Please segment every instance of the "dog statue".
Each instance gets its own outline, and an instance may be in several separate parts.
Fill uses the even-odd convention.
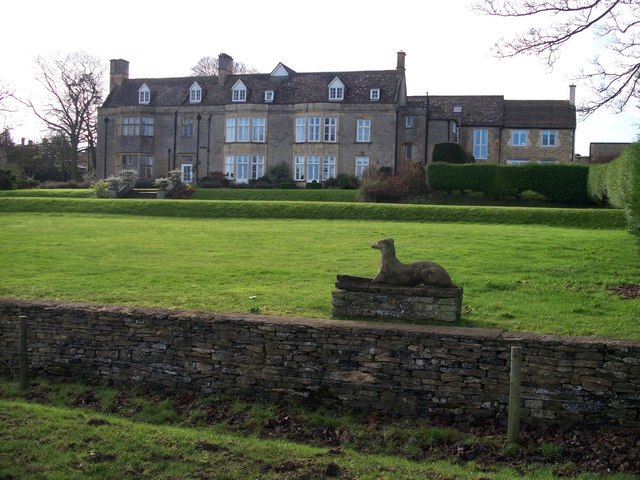
[[[444,268],[438,264],[428,261],[419,261],[407,264],[400,262],[396,257],[394,242],[393,238],[389,238],[378,241],[370,246],[381,251],[381,263],[379,271],[373,279],[372,283],[382,283],[395,286],[413,286],[422,285],[434,287],[447,288],[455,286],[450,277]]]

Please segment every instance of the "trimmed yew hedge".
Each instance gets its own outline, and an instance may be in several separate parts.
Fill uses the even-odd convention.
[[[489,196],[498,198],[521,195],[525,191],[534,191],[555,202],[580,205],[589,204],[590,201],[587,190],[588,167],[583,165],[559,164],[531,164],[514,166],[493,164],[468,164],[458,165],[442,163],[433,163],[428,166],[427,173],[428,184],[432,189],[451,192],[455,190],[481,192]]]

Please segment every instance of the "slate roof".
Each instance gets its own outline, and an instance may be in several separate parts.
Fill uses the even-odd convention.
[[[276,93],[272,104],[279,105],[301,103],[328,102],[328,84],[337,76],[345,86],[345,99],[339,103],[353,104],[364,103],[396,103],[396,94],[400,78],[396,70],[343,72],[297,73],[287,67],[290,76],[272,76],[268,74],[251,74],[229,75],[224,86],[218,86],[218,76],[208,77],[153,78],[128,79],[111,91],[102,107],[138,106],[138,89],[145,83],[151,90],[150,106],[174,106],[189,105],[189,89],[195,80],[203,89],[202,100],[198,105],[223,105],[236,103],[257,104],[264,104],[264,91],[272,90]],[[232,87],[239,79],[247,88],[247,102],[231,102]],[[376,102],[370,102],[370,90],[374,88],[380,88],[380,99]]]
[[[429,96],[429,119],[434,120],[448,120],[461,118],[463,125],[472,126],[500,126],[508,128],[547,128],[576,129],[576,109],[566,100],[505,100],[503,96]],[[412,96],[408,98],[408,106],[425,108],[427,96]],[[453,106],[463,107],[461,114],[454,113]]]

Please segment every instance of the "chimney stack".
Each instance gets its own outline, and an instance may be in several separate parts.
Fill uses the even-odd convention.
[[[220,52],[218,62],[218,85],[223,87],[226,82],[227,77],[233,73],[233,58],[227,54]]]
[[[405,69],[405,57],[406,55],[404,51],[398,51],[397,54],[397,70],[400,71],[404,71]]]
[[[576,104],[576,85],[573,84],[569,86],[570,90],[570,94],[569,101],[570,105],[575,106]]]
[[[114,89],[114,87],[122,85],[123,82],[129,78],[129,62],[125,60],[121,59],[111,59],[110,62],[110,91]]]

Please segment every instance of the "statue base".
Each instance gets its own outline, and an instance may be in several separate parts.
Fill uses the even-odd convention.
[[[337,275],[336,288],[332,293],[332,313],[334,317],[353,318],[371,318],[390,321],[403,321],[411,323],[430,324],[452,324],[459,321],[461,317],[463,291],[462,287],[442,288],[426,286],[406,287],[373,283],[371,278],[359,277],[344,275]]]

